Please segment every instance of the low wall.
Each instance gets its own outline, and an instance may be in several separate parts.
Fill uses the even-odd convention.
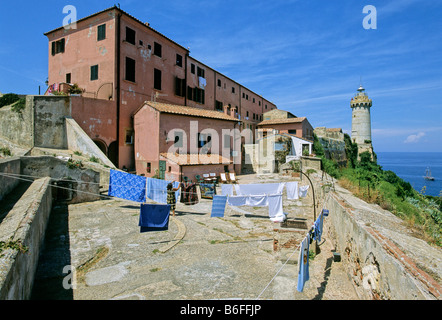
[[[25,252],[15,249],[9,248],[2,251],[0,255],[0,300],[26,300],[30,298],[35,274],[38,262],[41,246],[44,240],[44,236],[52,205],[52,189],[50,185],[51,178],[44,178],[34,181],[31,185],[0,225],[0,241],[20,241],[25,247]]]
[[[100,199],[99,193],[100,173],[90,169],[69,168],[67,162],[50,156],[42,156],[40,157],[21,157],[21,174],[34,177],[50,177],[58,181],[61,188],[57,188],[57,194],[66,193],[67,189],[75,189],[71,193],[64,196],[71,198],[66,202],[70,204],[93,201]]]
[[[19,158],[6,159],[0,160],[0,201],[11,191],[21,182],[17,179],[4,177],[1,173],[12,174],[20,174],[20,163],[21,163]]]
[[[362,206],[353,206],[343,198],[335,192],[332,192],[326,206],[330,211],[329,215],[336,233],[338,250],[346,263],[348,275],[352,280],[361,299],[423,300],[441,299],[441,286],[436,281],[413,262],[411,258],[400,249],[394,242],[404,244],[403,238],[388,238],[387,229],[383,227],[374,227],[365,210]],[[409,241],[412,245],[406,250],[413,251],[423,250],[423,254],[434,254],[433,258],[437,260],[441,255],[429,247],[421,249],[427,246],[423,241],[413,248],[415,239]],[[378,213],[374,211],[374,221],[379,222],[383,213],[379,212],[379,218],[375,218]],[[418,258],[422,266],[427,263]],[[399,226],[400,221],[395,225]],[[401,237],[407,236],[402,234]]]

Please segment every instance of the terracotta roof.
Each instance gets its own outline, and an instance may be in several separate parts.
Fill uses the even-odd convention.
[[[77,20],[77,23],[87,19],[89,19],[98,15],[112,10],[116,10],[127,16],[137,22],[152,30],[153,31],[163,37],[182,48],[187,51],[189,51],[190,50],[186,48],[171,39],[150,26],[148,23],[145,23],[128,13],[121,9],[116,5],[114,5],[114,6],[95,13],[85,17]],[[45,37],[52,33],[56,31],[60,30],[65,27],[62,26],[52,30],[44,33]]]
[[[140,110],[147,105],[155,109],[160,112],[164,113],[177,114],[182,115],[199,117],[216,119],[230,121],[239,122],[240,120],[226,114],[222,112],[211,110],[206,110],[204,109],[185,106],[168,104],[164,103],[146,101],[140,109],[135,112],[136,114]]]
[[[186,154],[164,153],[159,154],[165,158],[180,165],[199,165],[222,164],[230,164],[233,162],[229,159],[225,158],[220,155],[216,154]]]
[[[296,123],[300,123],[307,119],[305,118],[307,117],[302,117],[298,118],[293,118],[275,119],[265,120],[258,124],[258,126],[265,125],[279,124]]]

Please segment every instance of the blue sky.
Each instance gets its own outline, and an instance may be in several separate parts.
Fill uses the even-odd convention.
[[[350,100],[359,86],[361,78],[368,95],[373,99],[372,115],[372,135],[375,152],[392,151],[442,151],[442,0],[276,0],[272,1],[250,0],[173,1],[163,0],[117,0],[123,10],[143,21],[149,22],[152,27],[190,50],[192,56],[275,103],[279,108],[308,118],[312,126],[340,127],[347,133],[351,133],[351,115]],[[117,1],[51,0],[35,2],[36,1],[0,1],[0,93],[38,94],[38,85],[44,93],[47,75],[48,45],[44,33],[62,25],[66,14],[62,13],[64,5],[76,6],[78,19],[113,6]],[[369,14],[362,11],[366,5],[374,5],[377,15],[377,29],[364,29],[362,20]]]

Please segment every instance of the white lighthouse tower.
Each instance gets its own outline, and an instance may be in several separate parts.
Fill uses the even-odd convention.
[[[372,106],[372,101],[367,95],[364,88],[360,85],[355,96],[351,99],[352,117],[352,131],[351,135],[352,141],[358,144],[358,154],[363,152],[368,151],[373,154],[372,142],[371,133],[371,122],[370,109]]]

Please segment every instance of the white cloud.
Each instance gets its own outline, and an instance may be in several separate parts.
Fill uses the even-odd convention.
[[[419,134],[409,135],[404,142],[405,143],[417,143],[421,138],[425,136],[425,134],[426,133],[422,132],[417,133]]]

